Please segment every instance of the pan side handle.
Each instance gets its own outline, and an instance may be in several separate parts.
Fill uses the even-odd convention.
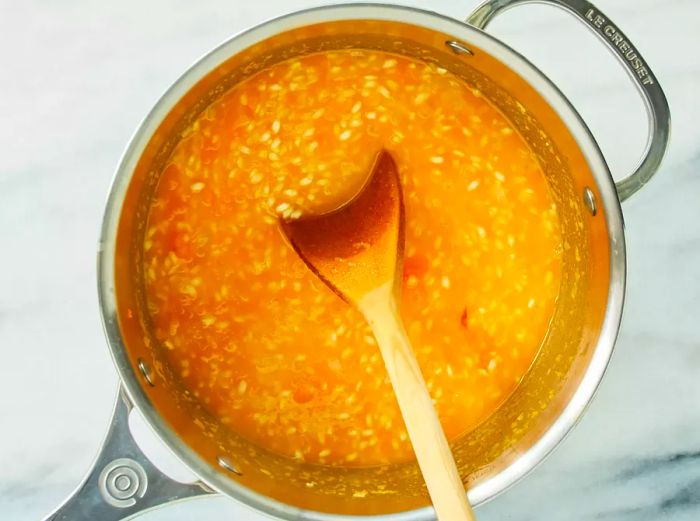
[[[512,7],[532,3],[538,3],[556,6],[570,13],[592,31],[618,59],[636,86],[645,104],[649,125],[648,140],[641,160],[633,173],[616,183],[619,200],[624,201],[644,186],[657,172],[668,145],[670,134],[670,113],[668,103],[663,91],[651,69],[638,50],[621,30],[608,17],[587,0],[486,0],[466,20],[469,24],[484,30],[498,14]]]

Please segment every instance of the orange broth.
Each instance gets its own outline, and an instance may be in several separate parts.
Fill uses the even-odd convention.
[[[237,85],[212,104],[182,136],[162,174],[152,201],[144,246],[145,280],[149,313],[158,338],[184,384],[215,417],[235,431],[272,451],[311,463],[364,466],[410,459],[412,450],[374,338],[361,315],[318,280],[284,239],[277,222],[323,207],[364,176],[381,147],[390,151],[400,168],[406,208],[406,243],[401,312],[418,360],[449,440],[469,431],[495,411],[519,383],[536,356],[552,316],[559,287],[561,240],[556,210],[537,160],[506,119],[475,90],[442,68],[383,52],[354,50],[314,54],[274,65]]]

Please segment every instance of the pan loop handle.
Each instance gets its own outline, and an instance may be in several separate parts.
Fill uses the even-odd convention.
[[[121,388],[116,401],[109,429],[100,452],[83,482],[72,495],[43,521],[117,521],[131,518],[138,514],[172,502],[209,495],[214,493],[201,482],[186,484],[175,481],[165,475],[150,462],[137,445],[130,432],[128,419],[132,406]]]
[[[561,8],[570,13],[595,33],[598,37],[619,60],[637,87],[645,103],[649,122],[649,135],[642,160],[632,174],[616,183],[616,187],[620,201],[624,201],[641,188],[654,176],[658,169],[667,148],[670,134],[670,114],[667,100],[653,73],[637,49],[617,26],[603,13],[587,0],[487,0],[476,9],[466,20],[470,25],[483,29],[501,12],[518,5],[529,3],[539,3],[552,5]]]

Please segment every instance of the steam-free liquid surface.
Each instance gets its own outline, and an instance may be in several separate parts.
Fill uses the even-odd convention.
[[[518,384],[532,362],[547,331],[559,287],[561,240],[556,210],[537,160],[508,121],[473,89],[442,68],[382,52],[357,50],[321,53],[277,64],[243,82],[219,98],[185,131],[161,177],[151,208],[144,246],[144,270],[149,312],[156,334],[185,386],[223,423],[264,447],[299,460],[324,464],[367,465],[406,460],[412,456],[411,447],[375,341],[362,316],[315,277],[279,232],[278,218],[292,219],[335,202],[365,175],[379,149],[386,148],[396,160],[402,180],[406,210],[406,245],[401,310],[406,327],[447,437],[454,440],[490,415]]]

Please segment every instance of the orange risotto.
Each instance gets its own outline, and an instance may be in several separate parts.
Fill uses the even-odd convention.
[[[337,465],[370,465],[412,458],[412,450],[375,341],[363,317],[316,278],[281,235],[278,222],[333,203],[366,174],[377,152],[385,147],[396,160],[403,183],[406,209],[406,251],[402,301],[402,317],[448,438],[455,439],[488,417],[514,390],[532,362],[547,331],[559,287],[561,240],[556,210],[539,165],[524,141],[480,93],[439,67],[382,52],[353,50],[320,53],[277,64],[243,81],[211,105],[181,137],[161,177],[152,202],[144,245],[144,268],[149,311],[156,334],[183,383],[224,424],[267,449],[307,462]]]

